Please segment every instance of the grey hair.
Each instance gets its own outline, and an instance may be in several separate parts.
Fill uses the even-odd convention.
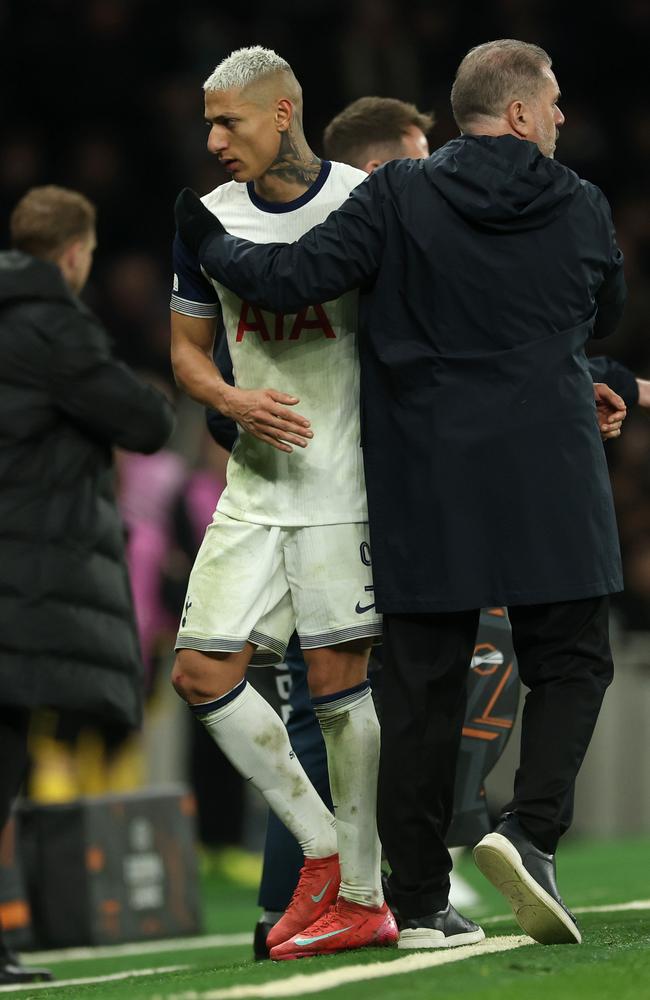
[[[263,77],[278,72],[292,72],[290,65],[273,50],[259,46],[252,46],[236,50],[219,63],[203,85],[204,91],[209,92],[234,89],[242,89]]]
[[[500,39],[477,46],[469,51],[459,65],[451,93],[452,110],[460,130],[465,131],[477,117],[500,117],[512,100],[531,97],[537,93],[544,79],[542,72],[545,67],[551,68],[552,61],[549,55],[537,45],[513,39]]]

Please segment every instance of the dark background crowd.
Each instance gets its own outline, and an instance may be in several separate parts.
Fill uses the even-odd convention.
[[[0,148],[0,218],[6,247],[8,212],[30,186],[55,182],[84,192],[98,207],[99,244],[93,275],[84,297],[111,332],[122,359],[170,385],[168,308],[174,197],[185,184],[204,194],[222,179],[205,146],[201,84],[214,66],[234,48],[257,43],[274,48],[291,63],[305,90],[305,131],[315,151],[320,152],[323,127],[350,100],[369,94],[399,97],[437,115],[430,146],[435,149],[457,133],[448,104],[454,69],[469,46],[500,36],[535,41],[550,52],[562,91],[561,107],[566,117],[556,156],[603,189],[612,204],[621,246],[625,252],[629,298],[625,317],[617,334],[601,348],[644,377],[650,377],[650,189],[650,105],[647,99],[647,54],[650,44],[650,3],[643,0],[581,4],[542,0],[492,0],[491,4],[417,0],[405,5],[394,0],[277,0],[272,4],[252,0],[242,5],[200,2],[170,5],[144,0],[16,0],[0,4],[3,138]],[[624,628],[650,629],[650,418],[638,409],[629,416],[621,440],[607,445],[615,489],[627,579],[627,593],[615,603]],[[136,497],[133,504],[146,521],[147,505]],[[198,446],[191,461],[201,460]],[[190,524],[192,511],[181,513]]]

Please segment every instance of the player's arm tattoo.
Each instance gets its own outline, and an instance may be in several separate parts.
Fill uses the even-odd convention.
[[[287,182],[299,182],[310,186],[317,178],[321,168],[321,160],[314,155],[304,142],[299,143],[290,130],[282,133],[281,141],[277,156],[266,173],[278,177]],[[299,147],[303,146],[303,152]]]

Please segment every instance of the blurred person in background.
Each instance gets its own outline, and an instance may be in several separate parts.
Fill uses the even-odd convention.
[[[159,657],[172,650],[179,604],[173,611],[166,606],[161,581],[167,569],[174,545],[173,523],[175,506],[187,480],[188,472],[186,460],[167,445],[149,454],[121,449],[116,451],[117,495],[120,512],[126,528],[126,555],[140,646],[145,672],[145,692],[151,694],[158,672]],[[171,387],[157,376],[141,374],[142,380],[154,386],[171,400]]]
[[[240,848],[244,824],[245,810],[244,782],[240,773],[215,746],[208,733],[193,715],[189,720],[189,780],[196,799],[199,840],[203,848],[202,859],[203,870],[223,872],[236,881],[248,885],[254,884],[259,875],[258,857]],[[190,573],[208,524],[226,484],[226,463],[237,430],[232,424],[224,447],[219,435],[212,435],[204,423],[200,426],[196,459],[186,471],[181,487],[173,499],[170,511],[170,544],[163,575],[162,597],[169,614],[173,615],[176,627],[183,608]],[[175,634],[170,644],[173,650]]]
[[[0,253],[0,624],[2,635],[0,666],[0,827],[4,826],[27,767],[27,741],[30,713],[41,706],[73,713],[86,721],[132,729],[140,724],[143,687],[141,663],[124,552],[124,531],[113,493],[113,446],[150,453],[163,445],[173,427],[173,411],[163,394],[139,381],[127,367],[114,359],[108,335],[79,298],[90,270],[96,242],[95,207],[81,194],[58,186],[31,188],[15,207],[10,220],[12,250]],[[0,982],[28,982],[42,974],[24,968],[0,944]]]
[[[601,192],[552,159],[563,115],[549,55],[538,47],[509,38],[471,49],[458,69],[451,100],[461,134],[424,162],[396,161],[373,173],[327,221],[293,243],[262,246],[233,235],[191,191],[180,193],[176,214],[180,237],[197,256],[205,273],[260,309],[290,312],[361,286],[363,446],[371,518],[376,602],[384,613],[384,696],[388,705],[382,737],[379,807],[381,837],[392,869],[391,886],[406,922],[400,936],[400,947],[438,947],[456,943],[449,935],[449,856],[443,841],[451,817],[456,759],[465,705],[467,672],[481,606],[508,606],[521,676],[528,688],[514,795],[496,829],[475,848],[476,863],[510,901],[520,925],[540,943],[580,943],[580,933],[555,884],[555,850],[570,816],[574,784],[613,673],[608,631],[608,595],[623,588],[618,541],[607,467],[594,416],[594,401],[617,422],[626,408],[618,395],[593,386],[586,362],[584,343],[615,330],[625,300],[625,281],[608,205]]]

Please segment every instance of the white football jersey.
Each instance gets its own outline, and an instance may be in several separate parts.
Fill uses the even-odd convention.
[[[352,291],[335,300],[310,307],[292,315],[274,314],[244,300],[205,274],[217,292],[237,386],[246,389],[274,389],[300,398],[294,409],[310,420],[314,435],[305,449],[295,446],[291,454],[284,453],[240,430],[228,465],[227,484],[216,509],[233,518],[261,524],[288,526],[360,522],[368,519],[360,440],[358,330],[358,291]],[[295,241],[341,205],[354,187],[366,178],[364,172],[344,164],[324,162],[318,179],[301,197],[289,203],[267,203],[256,194],[252,183],[226,182],[201,200],[220,220],[229,233],[259,243]],[[182,274],[176,277],[172,309],[191,315],[211,315],[205,303],[197,303],[193,310],[191,284],[184,287]]]

